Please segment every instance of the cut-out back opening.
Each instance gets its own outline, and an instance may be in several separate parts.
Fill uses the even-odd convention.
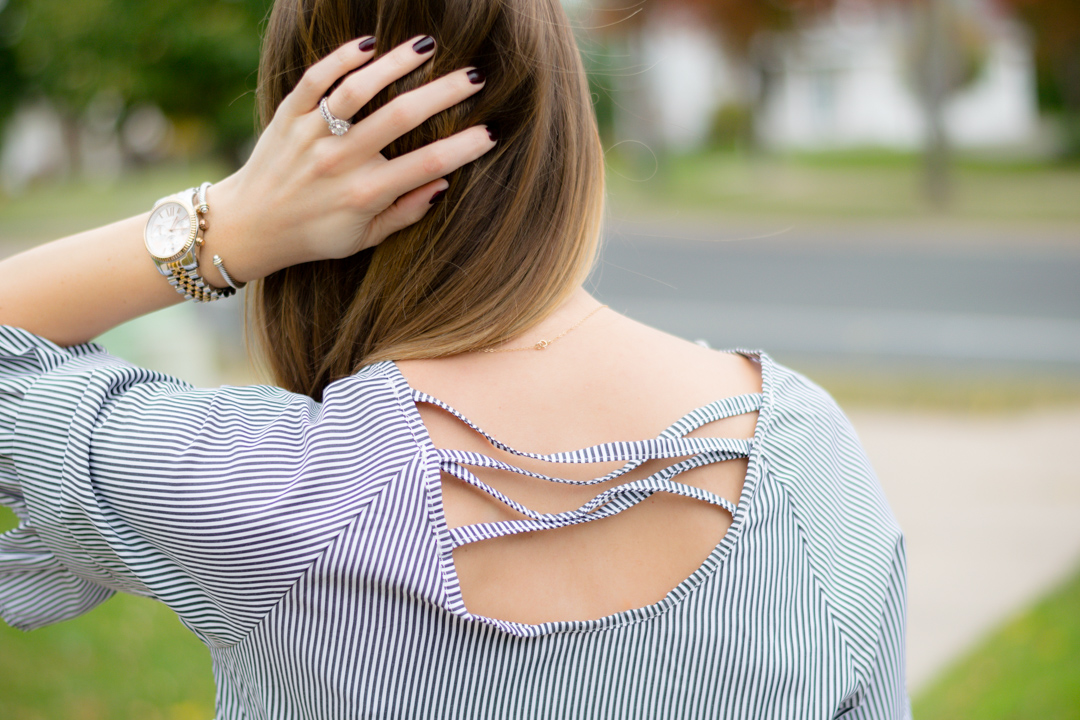
[[[753,433],[746,433],[747,418],[755,417],[761,402],[760,393],[730,398],[690,412],[652,440],[608,443],[574,451],[544,455],[518,451],[493,438],[451,407],[433,397],[413,391],[422,416],[449,415],[470,430],[454,448],[437,447],[441,472],[441,502],[449,533],[454,573],[464,606],[471,615],[531,625],[554,622],[591,620],[656,604],[695,574],[719,547],[733,520],[747,471]],[[737,425],[744,437],[719,437],[715,434]],[[550,468],[575,471],[560,473]]]

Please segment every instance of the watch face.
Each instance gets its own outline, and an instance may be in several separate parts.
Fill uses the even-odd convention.
[[[193,225],[187,209],[182,205],[176,202],[167,202],[158,207],[152,214],[147,225],[146,234],[146,244],[149,251],[158,258],[169,258],[179,253],[184,249],[192,235]]]

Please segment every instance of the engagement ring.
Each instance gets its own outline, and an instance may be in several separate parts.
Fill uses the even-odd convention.
[[[328,107],[327,96],[324,96],[320,101],[319,108],[323,118],[327,123],[332,134],[336,136],[344,135],[350,128],[352,124],[349,121],[335,117],[330,111]]]

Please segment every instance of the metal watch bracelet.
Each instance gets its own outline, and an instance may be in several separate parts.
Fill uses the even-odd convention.
[[[159,270],[176,290],[187,299],[202,303],[232,297],[243,284],[235,284],[225,270],[219,256],[214,256],[215,264],[219,269],[229,286],[222,288],[215,287],[206,282],[199,272],[199,251],[204,243],[203,234],[207,227],[205,216],[209,209],[206,199],[206,190],[212,183],[206,182],[198,188],[190,188],[177,194],[185,199],[188,206],[195,211],[195,237],[189,253],[170,262],[159,261]],[[167,200],[163,198],[159,203]]]

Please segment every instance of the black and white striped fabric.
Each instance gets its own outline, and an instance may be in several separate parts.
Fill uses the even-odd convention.
[[[902,718],[911,716],[904,682],[905,558],[903,537],[849,422],[823,390],[760,353],[743,353],[761,362],[763,391],[696,409],[652,441],[616,443],[542,458],[555,462],[623,461],[625,471],[652,457],[686,458],[647,480],[627,483],[577,511],[547,515],[521,508],[528,520],[449,530],[442,511],[440,474],[446,471],[490,493],[467,467],[497,463],[487,456],[434,448],[415,403],[439,401],[412,389],[392,362],[376,363],[328,386],[321,403],[270,385],[197,389],[181,380],[131,365],[92,343],[63,348],[22,329],[0,325],[0,501],[14,509],[22,523],[0,538],[0,614],[10,625],[28,630],[77,616],[122,590],[166,603],[210,649],[218,688],[217,720],[396,718]],[[616,513],[657,491],[678,492],[727,507],[734,518],[728,532],[701,567],[657,604],[592,620],[529,625],[471,615],[463,605],[452,559],[453,546],[502,534],[562,526]],[[737,505],[677,481],[678,466],[747,456],[748,473]],[[752,440],[685,438],[686,433],[714,419],[757,409],[760,414]]]

